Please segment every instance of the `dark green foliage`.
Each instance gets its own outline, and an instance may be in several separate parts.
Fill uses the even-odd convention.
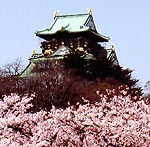
[[[93,81],[100,79],[98,80],[104,81],[107,79],[112,79],[116,81],[117,81],[116,86],[119,84],[127,85],[131,89],[134,91],[138,91],[139,96],[140,95],[142,94],[142,90],[141,88],[136,86],[138,80],[132,78],[132,74],[131,76],[132,70],[128,69],[124,69],[120,66],[118,65],[114,65],[112,61],[108,60],[107,58],[103,58],[101,59],[97,58],[86,60],[85,60],[83,55],[81,58],[81,55],[77,53],[73,52],[75,53],[71,54],[65,58],[65,61],[70,69],[70,67],[76,70],[76,75],[78,75],[86,79],[91,80],[95,80]],[[132,94],[134,94],[133,91]]]
[[[1,84],[0,87],[0,91],[1,97],[5,94],[9,94],[15,92],[21,95],[25,95],[25,94],[29,95],[33,94],[36,96],[33,100],[34,107],[33,107],[32,111],[37,111],[41,109],[45,109],[47,110],[51,109],[52,105],[54,105],[57,107],[65,107],[69,105],[74,105],[78,102],[82,104],[86,103],[85,99],[92,103],[97,102],[95,101],[100,101],[99,97],[96,93],[97,89],[101,93],[105,93],[106,89],[115,89],[119,87],[117,86],[123,85],[127,85],[129,88],[129,94],[138,96],[136,100],[137,100],[141,94],[141,88],[136,87],[137,80],[131,79],[131,73],[132,71],[128,69],[124,69],[119,66],[112,65],[112,62],[107,60],[108,59],[99,60],[95,58],[88,59],[84,60],[84,55],[71,53],[68,57],[67,55],[64,60],[47,60],[42,62],[38,62],[32,72],[36,73],[36,76],[29,78],[20,78],[17,76],[12,76],[2,77],[0,80]]]

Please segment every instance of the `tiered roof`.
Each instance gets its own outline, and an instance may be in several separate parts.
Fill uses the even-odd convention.
[[[96,29],[92,15],[88,13],[84,13],[86,14],[82,14],[66,15],[56,15],[52,24],[49,28],[46,29],[41,31],[37,31],[35,34],[39,37],[47,40],[56,36],[60,33],[65,32],[71,34],[77,34],[90,35],[90,36],[95,38],[98,42],[107,42],[109,39],[109,37],[104,36],[98,33]]]
[[[58,15],[58,13],[55,14],[54,20],[50,27],[44,30],[35,32],[36,36],[37,36],[45,40],[44,42],[48,42],[49,43],[53,42],[55,44],[54,40],[58,40],[62,41],[60,46],[60,44],[59,44],[55,51],[50,54],[47,56],[45,56],[44,52],[38,54],[34,51],[31,58],[29,60],[29,64],[23,72],[22,71],[21,77],[35,76],[37,74],[33,72],[32,71],[38,62],[42,62],[46,60],[54,60],[63,59],[65,55],[69,54],[70,53],[72,49],[63,42],[66,38],[66,40],[71,38],[69,37],[76,38],[82,37],[84,38],[88,38],[89,42],[91,41],[93,44],[97,44],[100,46],[102,46],[98,43],[103,42],[108,42],[110,38],[102,35],[98,32],[94,23],[94,22],[91,11],[89,11],[90,13],[81,14],[65,15]],[[106,50],[103,48],[107,54],[107,59],[112,60],[115,65],[119,65],[119,63],[113,45],[112,48]],[[93,54],[86,52],[85,51],[84,58],[86,60],[93,60],[94,58]],[[45,50],[50,51],[51,51],[47,46]],[[77,47],[79,46],[80,50],[81,49],[79,44],[77,43]]]

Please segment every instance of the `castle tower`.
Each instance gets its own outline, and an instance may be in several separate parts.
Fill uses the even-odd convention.
[[[88,9],[88,13],[83,14],[63,15],[59,15],[57,10],[54,15],[54,20],[51,25],[47,28],[43,30],[35,32],[36,36],[37,36],[42,39],[41,46],[40,45],[41,50],[41,54],[37,54],[34,49],[32,56],[29,60],[29,64],[23,72],[22,71],[21,77],[32,76],[36,74],[33,70],[36,64],[36,63],[41,62],[45,60],[58,60],[62,59],[69,54],[73,52],[78,52],[83,55],[85,60],[93,60],[96,58],[101,58],[99,59],[107,58],[113,61],[115,65],[119,63],[118,62],[116,54],[114,49],[114,45],[113,47],[109,49],[104,49],[106,48],[101,45],[101,43],[109,41],[109,37],[107,37],[99,33],[98,32],[95,25],[93,18],[91,9]]]

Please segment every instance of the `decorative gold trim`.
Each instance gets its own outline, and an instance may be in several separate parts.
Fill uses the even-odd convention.
[[[111,48],[112,49],[110,50],[115,51],[115,47],[112,43]]]
[[[92,8],[91,10],[90,6],[86,9],[88,10],[88,14],[91,15],[92,15]]]
[[[54,14],[54,18],[58,16],[59,16],[59,10],[55,10]]]
[[[37,53],[36,49],[33,49],[32,54],[31,52],[31,56],[33,56]]]

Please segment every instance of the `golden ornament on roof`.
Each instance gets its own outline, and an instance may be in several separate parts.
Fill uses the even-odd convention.
[[[58,16],[59,16],[59,10],[55,10],[54,14],[54,18]]]
[[[89,6],[87,9],[88,9],[88,14],[91,15],[92,15],[92,10]]]
[[[111,48],[112,49],[110,50],[115,51],[115,47],[112,43]]]
[[[33,50],[31,55],[34,56],[37,52],[35,48],[34,50]]]

